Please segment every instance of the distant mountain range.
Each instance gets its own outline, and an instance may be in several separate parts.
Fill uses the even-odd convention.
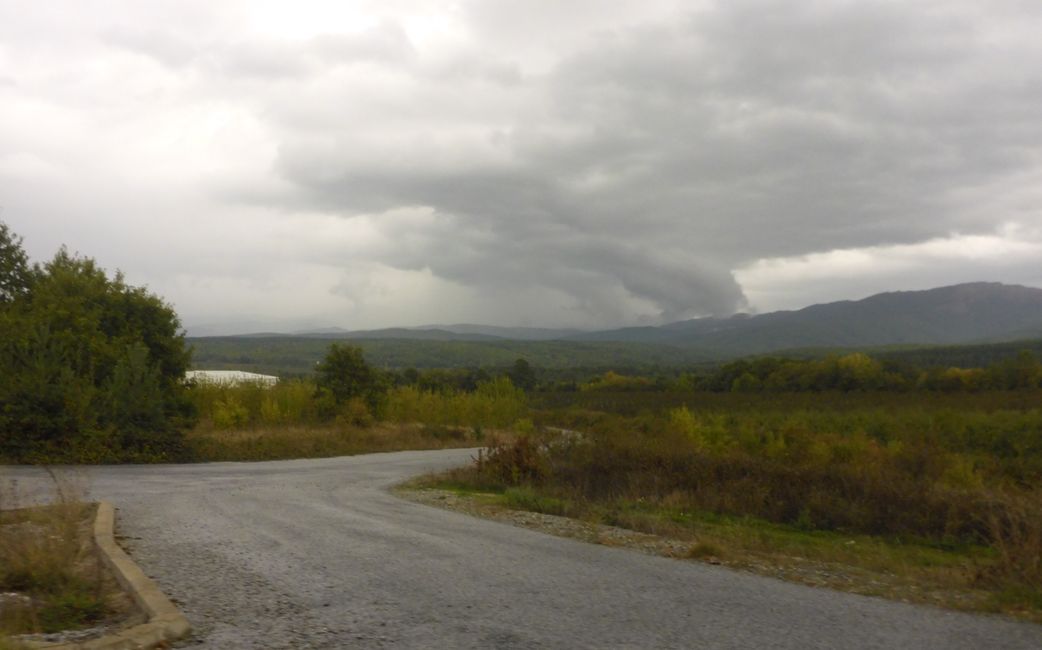
[[[337,328],[299,332],[295,335],[323,338],[366,339],[393,339],[455,341],[490,341],[494,340],[533,341],[564,340],[584,332],[577,329],[563,329],[491,326],[472,324],[459,324],[455,325],[434,325],[403,328],[391,328],[348,331]]]
[[[625,328],[577,335],[572,340],[599,341],[623,341],[667,344],[708,349],[724,356],[734,356],[805,347],[857,348],[901,344],[951,344],[1001,341],[1042,336],[1042,289],[983,282],[956,285],[929,290],[882,293],[857,301],[844,301],[815,305],[796,311],[781,311],[758,315],[739,314],[728,318],[705,318],[672,323],[658,327]]]
[[[431,329],[439,329],[459,335],[466,335],[470,334],[487,336],[509,340],[522,341],[536,341],[559,340],[584,333],[585,330],[561,328],[515,327],[494,326],[471,324],[456,324],[454,325],[442,325],[422,326],[410,329],[426,330]]]
[[[477,333],[458,333],[439,327],[429,328],[391,328],[334,332],[323,330],[298,333],[295,335],[312,338],[364,339],[368,340],[383,339],[416,340],[423,341],[482,341],[507,340],[506,337],[502,337]]]
[[[864,299],[813,305],[800,310],[694,319],[659,326],[631,327],[599,331],[462,324],[350,331],[337,328],[299,332],[287,336],[324,339],[501,342],[512,341],[610,342],[652,344],[684,348],[715,359],[801,348],[863,348],[903,344],[943,345],[1007,341],[1042,337],[1042,289],[996,283],[977,282],[927,290],[881,293]]]

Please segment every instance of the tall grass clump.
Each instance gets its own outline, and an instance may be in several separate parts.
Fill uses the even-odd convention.
[[[0,492],[0,591],[6,594],[0,613],[0,634],[48,633],[85,626],[101,621],[110,612],[101,565],[92,550],[87,533],[93,508],[82,502],[80,492],[71,481],[56,477],[56,499],[51,505],[23,508],[14,486],[5,486]]]
[[[995,578],[1001,582],[1012,583],[1016,586],[1033,588],[1035,592],[1028,597],[1033,599],[1037,608],[1042,609],[1042,491],[1037,490],[1016,494],[1002,494],[986,505],[988,512],[986,516],[988,537],[998,554],[998,562],[985,577]]]

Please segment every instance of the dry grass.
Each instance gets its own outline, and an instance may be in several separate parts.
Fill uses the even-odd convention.
[[[350,426],[341,422],[325,425],[244,428],[235,430],[198,429],[189,433],[186,440],[193,458],[200,461],[251,461],[329,457],[391,451],[472,447],[482,444],[484,433],[480,428],[455,427],[431,425],[382,423],[367,427]]]
[[[999,560],[998,565],[1002,570],[1005,578],[1016,577],[1026,583],[1042,586],[1042,504],[1034,494],[1030,497],[1021,495],[1006,495],[996,500],[988,517],[988,526],[993,546],[998,554]]]
[[[0,592],[5,592],[0,604],[0,634],[21,634],[59,631],[92,625],[101,621],[118,609],[121,595],[111,579],[103,569],[90,541],[90,528],[95,506],[83,502],[84,489],[74,480],[52,474],[55,482],[54,500],[49,506],[21,507],[26,503],[13,484],[0,487]]]

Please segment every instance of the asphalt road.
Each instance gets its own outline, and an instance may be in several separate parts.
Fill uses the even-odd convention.
[[[118,506],[118,527],[132,556],[182,608],[197,630],[189,647],[224,648],[934,648],[943,649],[1042,648],[1042,627],[800,586],[712,566],[648,556],[631,551],[581,543],[398,500],[386,488],[412,475],[465,462],[472,452],[451,450],[263,463],[101,467],[74,471],[74,480],[89,486],[91,497],[109,499]],[[46,490],[48,476],[35,468],[0,468],[0,475],[17,478],[21,492],[30,495]]]

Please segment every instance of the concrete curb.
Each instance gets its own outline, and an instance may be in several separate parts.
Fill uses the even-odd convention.
[[[45,650],[139,650],[150,649],[187,636],[192,631],[189,622],[177,608],[116,543],[114,537],[115,512],[112,504],[102,501],[98,505],[93,528],[94,541],[102,560],[144,614],[147,622],[99,638],[70,643],[47,643],[31,642],[27,644],[30,648]]]

